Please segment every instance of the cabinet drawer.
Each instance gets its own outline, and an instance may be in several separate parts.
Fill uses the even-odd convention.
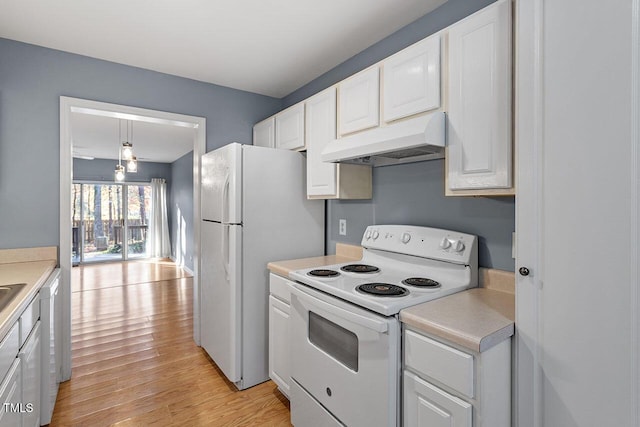
[[[290,305],[291,281],[285,278],[275,274],[271,273],[270,276],[270,293],[274,296]]]
[[[14,362],[18,353],[20,344],[19,339],[19,327],[18,322],[16,322],[4,339],[0,343],[0,381],[5,377],[11,366]]]
[[[39,294],[36,295],[29,305],[25,310],[21,316],[19,321],[20,325],[20,347],[22,347],[34,326],[40,317],[40,313]]]
[[[473,356],[411,331],[405,331],[405,366],[417,372],[438,381],[471,398],[474,398],[474,360]]]

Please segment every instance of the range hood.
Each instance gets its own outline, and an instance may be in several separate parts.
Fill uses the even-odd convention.
[[[321,155],[322,160],[326,162],[355,163],[376,166],[382,166],[443,158],[445,142],[445,112],[435,112],[425,115],[405,120],[382,127],[372,129],[331,141],[325,148]]]

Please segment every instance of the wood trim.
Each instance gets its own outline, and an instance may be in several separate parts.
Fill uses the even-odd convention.
[[[57,265],[58,259],[57,246],[50,246],[48,247],[20,248],[18,249],[6,249],[0,250],[0,264],[13,263],[44,261],[53,260]]]

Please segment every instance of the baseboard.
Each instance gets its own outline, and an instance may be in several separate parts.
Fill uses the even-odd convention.
[[[194,276],[194,273],[192,269],[191,269],[185,265],[181,265],[181,268],[186,271],[186,272],[192,276]],[[174,263],[178,264],[178,263],[175,257],[173,255],[169,257]]]

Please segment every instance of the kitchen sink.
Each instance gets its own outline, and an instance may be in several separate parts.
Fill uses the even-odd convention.
[[[19,283],[17,284],[12,284],[8,285],[0,286],[0,312],[9,304],[22,289],[27,283]]]

